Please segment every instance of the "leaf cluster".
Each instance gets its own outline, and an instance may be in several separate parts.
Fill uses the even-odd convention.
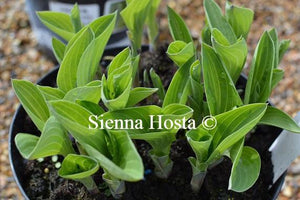
[[[65,158],[58,173],[61,177],[80,181],[91,191],[99,190],[90,176],[98,172],[101,167],[103,171],[102,178],[108,185],[113,196],[118,199],[125,190],[124,181],[138,181],[143,179],[144,169],[142,160],[135,146],[135,140],[142,140],[150,144],[152,148],[149,153],[155,167],[155,174],[162,178],[167,178],[172,170],[173,162],[169,156],[172,143],[175,141],[178,128],[166,129],[151,129],[149,116],[163,115],[163,120],[194,119],[199,127],[186,131],[186,137],[196,156],[189,159],[193,172],[191,183],[193,189],[198,190],[203,182],[207,170],[219,163],[223,156],[229,157],[233,162],[229,184],[229,189],[239,192],[243,192],[252,186],[258,178],[261,166],[260,157],[255,149],[244,145],[246,135],[259,124],[275,126],[294,132],[300,133],[300,128],[287,114],[267,104],[271,91],[283,77],[283,70],[277,68],[288,46],[289,41],[279,41],[277,33],[275,29],[264,32],[255,50],[246,87],[242,92],[237,90],[236,84],[244,67],[248,53],[246,41],[254,15],[252,10],[227,3],[225,15],[213,0],[203,0],[206,18],[206,25],[202,32],[201,50],[199,52],[183,19],[172,9],[168,7],[168,17],[170,32],[174,40],[169,46],[166,54],[178,67],[167,90],[163,86],[160,78],[152,68],[150,78],[155,88],[139,86],[136,82],[138,72],[140,71],[138,49],[140,48],[143,26],[146,22],[150,28],[151,42],[157,36],[157,29],[154,17],[160,1],[149,1],[131,0],[121,14],[129,30],[129,37],[132,42],[132,48],[126,48],[113,58],[104,74],[100,72],[99,63],[116,22],[116,13],[100,17],[84,27],[81,22],[78,8],[76,4],[70,15],[53,12],[39,12],[38,15],[42,22],[51,30],[67,41],[67,45],[57,39],[53,38],[53,50],[60,66],[57,78],[57,87],[39,86],[24,80],[12,80],[12,85],[22,105],[41,133],[40,137],[27,133],[19,133],[14,140],[22,156],[27,159],[36,159],[59,154]],[[89,129],[89,117],[93,115],[101,116],[105,119],[142,120],[145,128],[130,130]],[[154,105],[138,105],[157,91],[162,106]],[[215,129],[206,129],[204,116],[213,116],[216,121]],[[78,150],[73,149],[72,138]],[[144,82],[149,77],[145,71]],[[248,175],[244,175],[246,170]]]

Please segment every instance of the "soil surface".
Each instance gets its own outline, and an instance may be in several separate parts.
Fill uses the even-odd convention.
[[[246,145],[252,146],[260,153],[262,161],[262,169],[259,179],[253,187],[244,193],[237,193],[227,190],[228,186],[228,182],[232,165],[230,159],[226,158],[217,166],[209,170],[206,177],[202,188],[199,193],[194,193],[191,189],[190,184],[190,180],[192,176],[192,170],[187,158],[194,155],[184,135],[184,131],[179,131],[177,135],[177,140],[173,144],[171,150],[171,158],[174,162],[174,164],[172,172],[167,180],[157,178],[153,173],[154,167],[148,153],[151,147],[146,143],[142,141],[135,141],[136,146],[143,160],[145,168],[145,175],[144,180],[134,183],[126,183],[126,192],[122,199],[127,200],[139,200],[143,199],[152,200],[165,200],[170,199],[179,200],[240,199],[238,200],[248,199],[270,199],[268,188],[272,183],[272,165],[269,152],[267,151],[269,147],[280,132],[280,129],[266,126],[257,126],[254,133],[247,137]],[[100,170],[94,177],[97,185],[99,185],[100,194],[90,194],[81,183],[70,180],[66,180],[59,177],[55,165],[50,158],[46,158],[43,162],[24,160],[26,168],[24,174],[27,187],[25,190],[30,199],[50,199],[54,200],[65,199],[90,199],[113,200],[108,188],[102,180]],[[172,63],[165,55],[167,45],[163,44],[156,52],[146,52],[142,54],[141,60],[141,64],[148,70],[153,67],[156,72],[160,76],[165,87],[169,86],[170,80],[177,68]],[[34,127],[29,118],[26,118],[27,123],[24,127],[31,133],[38,134],[38,131]],[[244,80],[241,78],[237,84],[237,88],[243,88]],[[51,85],[56,84],[52,81]]]

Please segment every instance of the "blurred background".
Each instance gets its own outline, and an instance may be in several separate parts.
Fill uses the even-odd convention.
[[[28,15],[25,11],[25,0],[0,0],[0,199],[23,199],[15,183],[9,166],[8,149],[8,133],[10,124],[14,113],[18,105],[18,102],[11,87],[10,78],[26,79],[35,82],[43,75],[53,68],[56,64],[49,52],[42,51],[38,46],[37,37],[42,38],[46,35],[34,35],[30,24]],[[279,67],[285,70],[285,76],[273,93],[271,100],[276,106],[293,116],[300,111],[300,0],[234,0],[230,2],[253,9],[255,13],[254,21],[248,39],[249,48],[248,65],[252,57],[256,45],[263,31],[275,26],[281,39],[291,39],[291,43],[290,48]],[[158,17],[159,17],[161,33],[160,40],[167,40],[169,37],[166,15],[166,4],[173,8],[182,15],[190,29],[194,38],[199,37],[204,23],[204,12],[201,0],[162,0]],[[283,200],[289,199],[294,200],[300,199],[300,158],[298,158],[289,169],[283,189],[278,199]],[[225,0],[217,0],[218,3],[224,7]]]

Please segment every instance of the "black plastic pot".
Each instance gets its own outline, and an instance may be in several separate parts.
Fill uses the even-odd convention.
[[[9,133],[9,155],[10,163],[15,180],[21,192],[25,199],[29,199],[25,191],[24,190],[25,186],[25,182],[23,174],[23,171],[25,167],[26,160],[22,157],[17,149],[15,144],[14,139],[17,133],[26,131],[26,124],[24,123],[24,119],[29,118],[27,114],[21,105],[20,105],[14,115],[11,125]],[[56,81],[57,71],[58,73],[58,67],[51,71],[37,82],[39,85],[50,86],[54,86]],[[280,192],[285,179],[286,173],[284,173],[270,189],[268,196],[270,196],[272,200],[276,200]],[[104,56],[107,55],[111,55],[113,56],[120,52],[124,48],[119,48],[109,49],[104,52]],[[242,76],[239,80],[239,84],[246,84],[246,76]],[[147,47],[142,48],[147,50]],[[280,130],[279,130],[275,132],[280,132]]]

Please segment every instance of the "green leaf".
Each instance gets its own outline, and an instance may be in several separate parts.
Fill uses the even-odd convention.
[[[59,100],[64,98],[65,94],[64,92],[57,88],[55,88],[47,86],[43,86],[37,85],[37,87],[39,90],[43,95],[45,97],[46,101],[55,100]]]
[[[283,79],[284,75],[284,70],[280,69],[273,69],[272,80],[272,88],[273,90],[282,79]]]
[[[197,60],[191,65],[190,72],[190,81],[191,91],[191,95],[189,98],[189,102],[191,107],[194,111],[194,113],[193,118],[196,120],[197,124],[200,123],[201,118],[205,116],[203,116],[204,111],[203,102],[203,96],[204,96],[203,92],[204,90],[203,85],[201,82],[201,67],[200,62],[201,61]]]
[[[63,160],[62,165],[58,172],[59,176],[66,179],[80,180],[90,176],[94,174],[98,171],[99,167],[98,162],[94,159],[91,157],[83,155],[70,154]]]
[[[80,31],[75,34],[74,35],[68,42],[66,45],[64,54],[66,55],[70,49],[82,34],[82,33],[86,32],[89,27],[88,26],[84,26],[86,27],[83,27]]]
[[[59,40],[55,38],[52,38],[52,44],[53,52],[59,64],[60,63],[61,63],[64,57],[65,48],[66,48],[65,44]]]
[[[186,87],[189,83],[189,79],[190,67],[194,60],[194,58],[192,58],[181,67],[178,70],[173,77],[164,99],[163,106],[164,107],[165,107],[170,104],[175,103],[180,103],[185,104],[184,100],[187,100],[189,94],[187,94],[183,95]]]
[[[191,79],[195,81],[200,84],[202,80],[201,73],[201,65],[200,60],[195,60],[197,61],[194,61],[190,68],[190,75]]]
[[[39,130],[42,131],[44,126],[50,115],[45,99],[41,93],[36,86],[32,83],[28,81],[23,80],[19,80],[13,79],[12,82],[12,86],[17,96],[25,110]]]
[[[69,101],[75,102],[77,100],[83,100],[91,102],[97,104],[99,103],[101,96],[101,86],[99,85],[97,86],[90,86],[78,87],[73,89],[66,93],[66,94],[63,99]]]
[[[148,97],[157,91],[159,90],[156,88],[147,88],[141,87],[137,87],[133,89],[130,92],[129,98],[127,103],[126,107],[130,107],[135,105],[144,99]]]
[[[181,17],[181,16],[176,13],[172,8],[168,7],[168,21],[170,32],[172,36],[173,40],[180,40],[186,43],[194,42],[189,31],[185,23]]]
[[[280,110],[274,107],[270,106],[268,106],[268,107],[265,114],[262,118],[259,123],[262,124],[273,126],[275,126],[292,132],[299,133],[300,133],[300,128],[298,124],[287,114]]]
[[[215,28],[219,30],[227,39],[230,43],[230,44],[234,44],[236,42],[237,38],[232,28],[223,15],[221,10],[220,8],[214,0],[204,0],[204,6],[205,14],[210,30],[212,31],[213,28]]]
[[[227,39],[222,33],[222,32],[215,28],[214,29],[213,27],[212,32],[211,34],[213,38],[210,39],[214,42],[216,42],[224,46],[230,46],[230,42]]]
[[[88,46],[84,52],[78,64],[77,77],[77,85],[79,86],[83,86],[94,79],[96,73],[98,68],[99,68],[99,63],[102,57],[104,50],[109,39],[112,33],[115,26],[116,20],[116,13],[105,16],[103,16],[97,19],[90,24],[88,25],[92,30],[95,34],[95,38]]]
[[[72,89],[76,87],[77,75],[78,64],[79,64],[81,56],[82,56],[85,50],[94,38],[94,34],[91,29],[89,29],[89,28],[82,32],[79,32],[80,35],[69,50],[67,52],[62,62],[58,73],[57,80],[57,84],[60,89],[65,92],[67,92]]]
[[[243,36],[246,40],[251,27],[253,21],[254,13],[251,9],[240,7],[233,5],[230,2],[226,1],[226,18],[229,23],[234,31],[236,36],[238,37]]]
[[[140,181],[143,177],[144,169],[142,161],[134,145],[126,131],[109,131],[109,135],[114,142],[114,147],[117,152],[112,159],[117,160],[114,162],[91,146],[86,144],[83,145],[88,154],[99,162],[99,165],[108,173],[115,178],[127,181]]]
[[[90,82],[85,85],[86,86],[88,87],[93,86],[101,86],[102,84],[101,80],[94,80]]]
[[[265,103],[268,99],[271,93],[272,87],[272,80],[273,66],[275,55],[275,51],[273,42],[268,32],[266,31],[261,38],[255,51],[252,62],[246,87],[245,98],[244,100],[245,104],[252,103]]]
[[[217,122],[217,126],[212,130],[208,132],[213,135],[213,139],[212,143],[214,151],[206,162],[211,163],[217,157],[222,154],[231,147],[244,137],[250,130],[258,124],[260,120],[264,115],[268,105],[261,103],[258,104],[253,104],[242,106],[233,110],[223,113],[219,115],[215,116]],[[203,129],[205,133],[207,130],[201,125],[200,128],[202,132]]]
[[[32,160],[36,159],[55,155],[59,155],[66,156],[70,153],[74,153],[71,142],[65,130],[61,126],[59,122],[52,116],[47,121],[40,137],[34,135],[22,133],[17,134],[15,138],[15,142],[18,149],[22,156],[26,159]]]
[[[280,40],[279,49],[279,56],[278,61],[280,62],[282,59],[284,55],[288,49],[291,41],[289,40],[282,40],[281,42]]]
[[[123,50],[113,59],[108,67],[108,73],[107,73],[108,75],[112,74],[115,70],[124,66],[130,64],[131,59],[130,52],[130,48],[128,47]]]
[[[229,157],[231,159],[232,163],[231,173],[233,173],[237,167],[238,164],[243,151],[244,144],[245,138],[244,136],[241,140],[240,140],[230,148],[230,149],[225,155]],[[230,178],[232,178],[231,176]]]
[[[151,0],[142,0],[144,1],[138,0],[132,0],[127,6],[126,8],[121,11],[121,15],[129,31],[128,35],[132,43],[134,56],[137,55],[137,51],[141,48],[142,37],[143,31],[143,27],[145,23],[151,4],[150,5]]]
[[[256,150],[250,147],[243,147],[242,150],[240,158],[236,161],[234,163],[234,167],[232,167],[231,176],[230,175],[229,185],[228,189],[237,192],[243,192],[247,190],[254,185],[260,174],[261,162],[259,154]],[[247,176],[244,175],[247,174]]]
[[[206,22],[205,25],[202,30],[201,35],[202,42],[207,44],[211,46],[212,45],[211,42],[211,32],[209,27]]]
[[[93,179],[91,176],[97,172],[99,168],[97,161],[92,158],[85,155],[83,155],[69,154],[63,161],[62,166],[59,170],[58,172],[59,176],[60,176],[66,179],[71,179],[76,181],[80,181],[86,187],[90,193],[99,193],[99,192],[98,188]]]
[[[50,106],[51,112],[64,127],[64,128],[68,130],[75,139],[81,144],[88,144],[92,146],[107,156],[108,152],[106,145],[105,134],[103,130],[99,129],[89,129],[90,125],[91,127],[90,117],[94,114],[83,107],[75,103],[63,100],[59,100],[57,101],[50,101]]]
[[[272,28],[269,32],[269,34],[273,42],[274,46],[275,55],[274,56],[274,65],[273,69],[276,69],[278,67],[279,61],[279,43],[278,34],[275,28]]]
[[[132,79],[127,85],[122,85],[127,87],[122,93],[113,98],[111,98],[107,95],[108,91],[106,92],[108,85],[104,75],[102,81],[103,86],[102,86],[101,90],[101,94],[102,100],[106,107],[110,110],[116,110],[121,109],[126,107],[130,94],[131,87],[132,83]],[[111,91],[111,92],[115,93],[112,91]]]
[[[80,11],[77,3],[76,2],[73,8],[72,7],[71,13],[70,15],[73,27],[73,28],[75,32],[76,33],[81,30],[82,26],[82,24],[80,16]]]
[[[69,41],[75,34],[71,20],[70,16],[67,14],[58,12],[46,11],[41,11],[36,13],[42,23],[52,31],[67,41]]]
[[[152,45],[156,44],[155,43],[156,38],[157,38],[159,31],[158,23],[156,19],[156,13],[160,4],[161,0],[152,0],[150,4],[150,7],[149,12],[147,17],[146,22],[148,26],[148,30],[149,40]]]
[[[209,153],[209,148],[211,144],[213,137],[214,136],[208,133],[210,132],[204,132],[200,134],[199,133],[198,129],[194,129],[196,130],[191,130],[187,132],[186,136],[189,143],[195,153],[196,157],[198,163],[206,163],[204,162],[208,159]],[[200,169],[200,171],[207,170],[205,169]]]
[[[105,112],[101,106],[92,102],[88,101],[80,100],[76,100],[76,103],[85,108],[89,111],[95,115],[98,115],[96,116],[103,114]]]
[[[155,72],[152,67],[150,70],[150,76],[152,83],[155,88],[158,88],[158,92],[157,93],[159,97],[160,100],[163,101],[164,101],[165,95],[165,90],[162,82],[159,76]]]
[[[237,106],[243,105],[241,100],[233,82],[232,81],[229,74],[218,57],[217,55],[211,47],[203,43],[202,48],[202,62],[203,68],[204,86],[206,94],[207,101],[211,115],[219,114],[230,110]]]
[[[188,44],[184,42],[180,41],[173,41],[169,46],[167,52],[167,54],[177,66],[181,67],[182,66],[191,58],[194,56],[194,47],[192,42],[188,43]]]
[[[218,30],[217,29],[213,29],[212,35],[213,35],[212,43],[214,49],[217,53],[225,66],[231,77],[234,83],[237,81],[243,68],[246,61],[247,55],[248,53],[247,44],[244,38],[241,38],[237,40],[237,42],[231,45],[225,41],[224,43],[223,39],[227,40],[226,39],[222,33]]]

